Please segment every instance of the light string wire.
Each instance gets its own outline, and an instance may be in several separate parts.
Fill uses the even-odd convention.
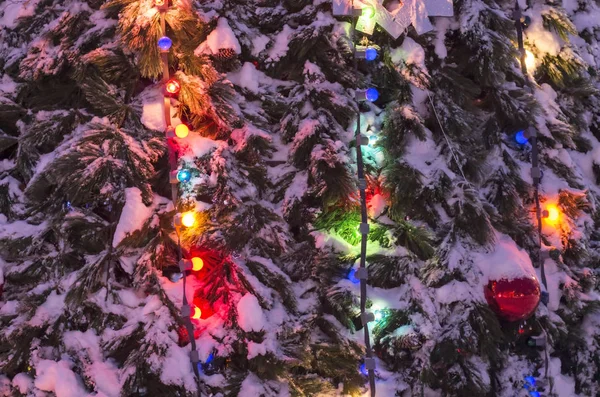
[[[531,175],[533,180],[535,205],[537,222],[538,236],[538,250],[537,255],[539,263],[542,282],[547,292],[547,284],[544,265],[545,260],[542,255],[542,214],[539,197],[539,185],[541,181],[541,174],[539,164],[539,151],[537,143],[537,133],[534,127],[528,127],[529,139],[531,146]],[[521,20],[522,14],[518,1],[515,2],[514,18],[517,33],[518,47],[522,72],[526,81],[525,89],[531,94],[533,93],[526,63],[526,52],[524,48],[523,32],[523,28]]]
[[[191,321],[191,307],[187,299],[186,290],[186,272],[185,267],[180,265],[180,269],[183,274],[183,289],[182,308],[181,313],[191,346],[190,356],[190,360],[197,383],[197,396],[202,397],[202,389],[203,389],[198,367],[199,359],[194,333],[194,327]],[[169,136],[169,131],[172,131],[171,119],[170,100],[169,95],[164,94],[164,116],[166,127],[166,135],[168,151],[170,171],[169,177],[178,168],[177,161],[177,154],[173,149],[169,139],[173,139]],[[166,84],[170,77],[168,58],[168,50],[161,50],[161,59],[163,67],[163,75],[162,84]],[[177,237],[177,263],[181,263],[183,259],[180,234],[180,225],[176,222],[174,222],[175,229]],[[167,0],[164,7],[159,7],[161,26],[161,36],[166,36],[166,27],[165,14],[167,10]],[[178,199],[178,189],[177,182],[170,181],[173,206],[176,210]]]
[[[452,145],[448,137],[442,124],[434,103],[431,93],[427,89],[427,94],[432,108],[438,124],[448,146],[452,156],[461,175],[466,183],[470,185],[470,183],[467,179],[463,171],[462,165],[461,165]]]
[[[359,267],[360,293],[361,320],[364,331],[364,340],[366,352],[365,366],[368,372],[371,396],[375,397],[376,393],[375,376],[375,362],[371,345],[368,323],[374,319],[373,313],[366,313],[367,289],[367,276],[366,261],[367,241],[369,229],[366,200],[366,181],[364,175],[364,166],[362,152],[362,141],[360,127],[360,121],[361,115],[359,102],[357,100],[357,125],[355,134],[357,159],[357,173],[360,198],[361,212],[361,222],[360,227],[361,239],[360,262]],[[356,30],[355,25],[358,21],[356,15],[352,15],[353,20],[351,24],[351,39],[353,47],[353,54],[354,70],[358,82],[358,63],[356,47]],[[352,8],[354,13],[354,1],[352,1]]]
[[[539,185],[541,181],[541,174],[539,164],[539,151],[537,143],[537,132],[534,127],[529,126],[527,130],[531,146],[531,175],[533,180],[538,236],[537,257],[540,269],[540,276],[545,289],[545,296],[542,294],[542,303],[547,304],[549,297],[545,272],[545,258],[542,254],[542,214],[539,197]],[[526,64],[526,52],[524,48],[522,17],[522,12],[518,0],[516,0],[513,15],[516,29],[520,64],[526,83],[525,90],[533,95],[533,90]],[[544,335],[544,355],[545,369],[544,376],[548,380],[549,362],[547,343],[548,336],[546,331],[538,319],[536,320]],[[549,381],[550,385],[550,393],[553,393],[553,383]]]

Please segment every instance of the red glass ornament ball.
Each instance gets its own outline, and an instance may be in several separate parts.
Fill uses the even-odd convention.
[[[509,280],[505,279],[495,280],[490,280],[484,290],[486,299],[492,310],[501,318],[508,321],[516,321],[525,319],[532,315],[539,304],[541,292],[539,283],[535,277],[531,276]]]

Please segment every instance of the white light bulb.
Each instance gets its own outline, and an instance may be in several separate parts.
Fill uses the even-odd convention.
[[[528,72],[532,72],[535,71],[536,67],[536,59],[534,55],[531,51],[527,50],[526,49],[526,53],[525,62]]]

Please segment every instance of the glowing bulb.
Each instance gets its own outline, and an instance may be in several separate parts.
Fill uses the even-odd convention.
[[[200,308],[194,306],[192,315],[192,319],[196,319],[197,320],[201,318],[201,315],[202,313]]]
[[[527,383],[532,386],[535,386],[536,382],[535,378],[532,376],[526,376],[524,379],[526,383]]]
[[[375,102],[379,97],[379,94],[377,89],[373,88],[370,88],[366,90],[365,95],[367,100],[371,102]]]
[[[555,205],[549,205],[545,208],[548,214],[547,219],[549,223],[553,224],[557,222],[558,222],[560,216],[560,212],[557,206]]]
[[[359,372],[364,375],[367,376],[368,376],[368,369],[367,371],[366,366],[365,364],[361,364],[359,368]]]
[[[189,132],[189,129],[187,125],[183,124],[179,124],[175,129],[175,133],[177,137],[182,139],[188,136]]]
[[[189,211],[182,214],[182,218],[181,220],[182,224],[186,227],[191,227],[195,225],[196,219],[195,213],[193,211]]]
[[[525,61],[526,67],[529,72],[534,71],[536,68],[536,61],[535,57],[532,52],[531,52],[528,50],[526,50],[526,54]]]
[[[371,147],[376,144],[378,140],[378,136],[374,134],[368,137],[369,141],[369,146],[371,146]]]
[[[377,49],[373,47],[368,47],[365,51],[365,59],[368,61],[372,61],[376,59],[378,54]]]
[[[375,310],[374,313],[374,317],[376,322],[378,322],[382,320],[383,318],[383,311],[381,310]]]
[[[181,169],[177,174],[177,180],[182,183],[187,182],[191,179],[191,174],[190,170],[185,169]]]
[[[169,79],[171,80],[168,80],[165,86],[167,93],[174,95],[178,93],[180,90],[180,85],[178,81],[174,79]]]
[[[166,36],[162,36],[158,41],[158,47],[163,51],[167,51],[171,48],[172,44],[172,40],[168,37]]]
[[[355,277],[356,271],[356,269],[352,268],[354,269],[351,269],[348,275],[348,279],[354,284],[356,284],[360,283],[360,280]]]
[[[518,144],[523,145],[527,143],[528,142],[528,138],[525,135],[525,131],[521,130],[523,131],[518,131],[515,135],[515,139]]]
[[[195,271],[199,271],[203,268],[204,264],[202,259],[198,257],[194,257],[191,259],[192,263],[192,270]]]
[[[362,9],[362,17],[364,17],[370,19],[374,17],[375,15],[375,9],[372,7],[366,7]]]
[[[155,0],[154,4],[156,4],[154,5],[160,7],[165,5],[165,0]]]

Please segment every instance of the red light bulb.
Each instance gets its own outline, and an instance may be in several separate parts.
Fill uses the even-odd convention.
[[[165,86],[167,93],[174,95],[180,92],[180,85],[178,81],[174,79],[169,79],[171,80],[168,80]]]

